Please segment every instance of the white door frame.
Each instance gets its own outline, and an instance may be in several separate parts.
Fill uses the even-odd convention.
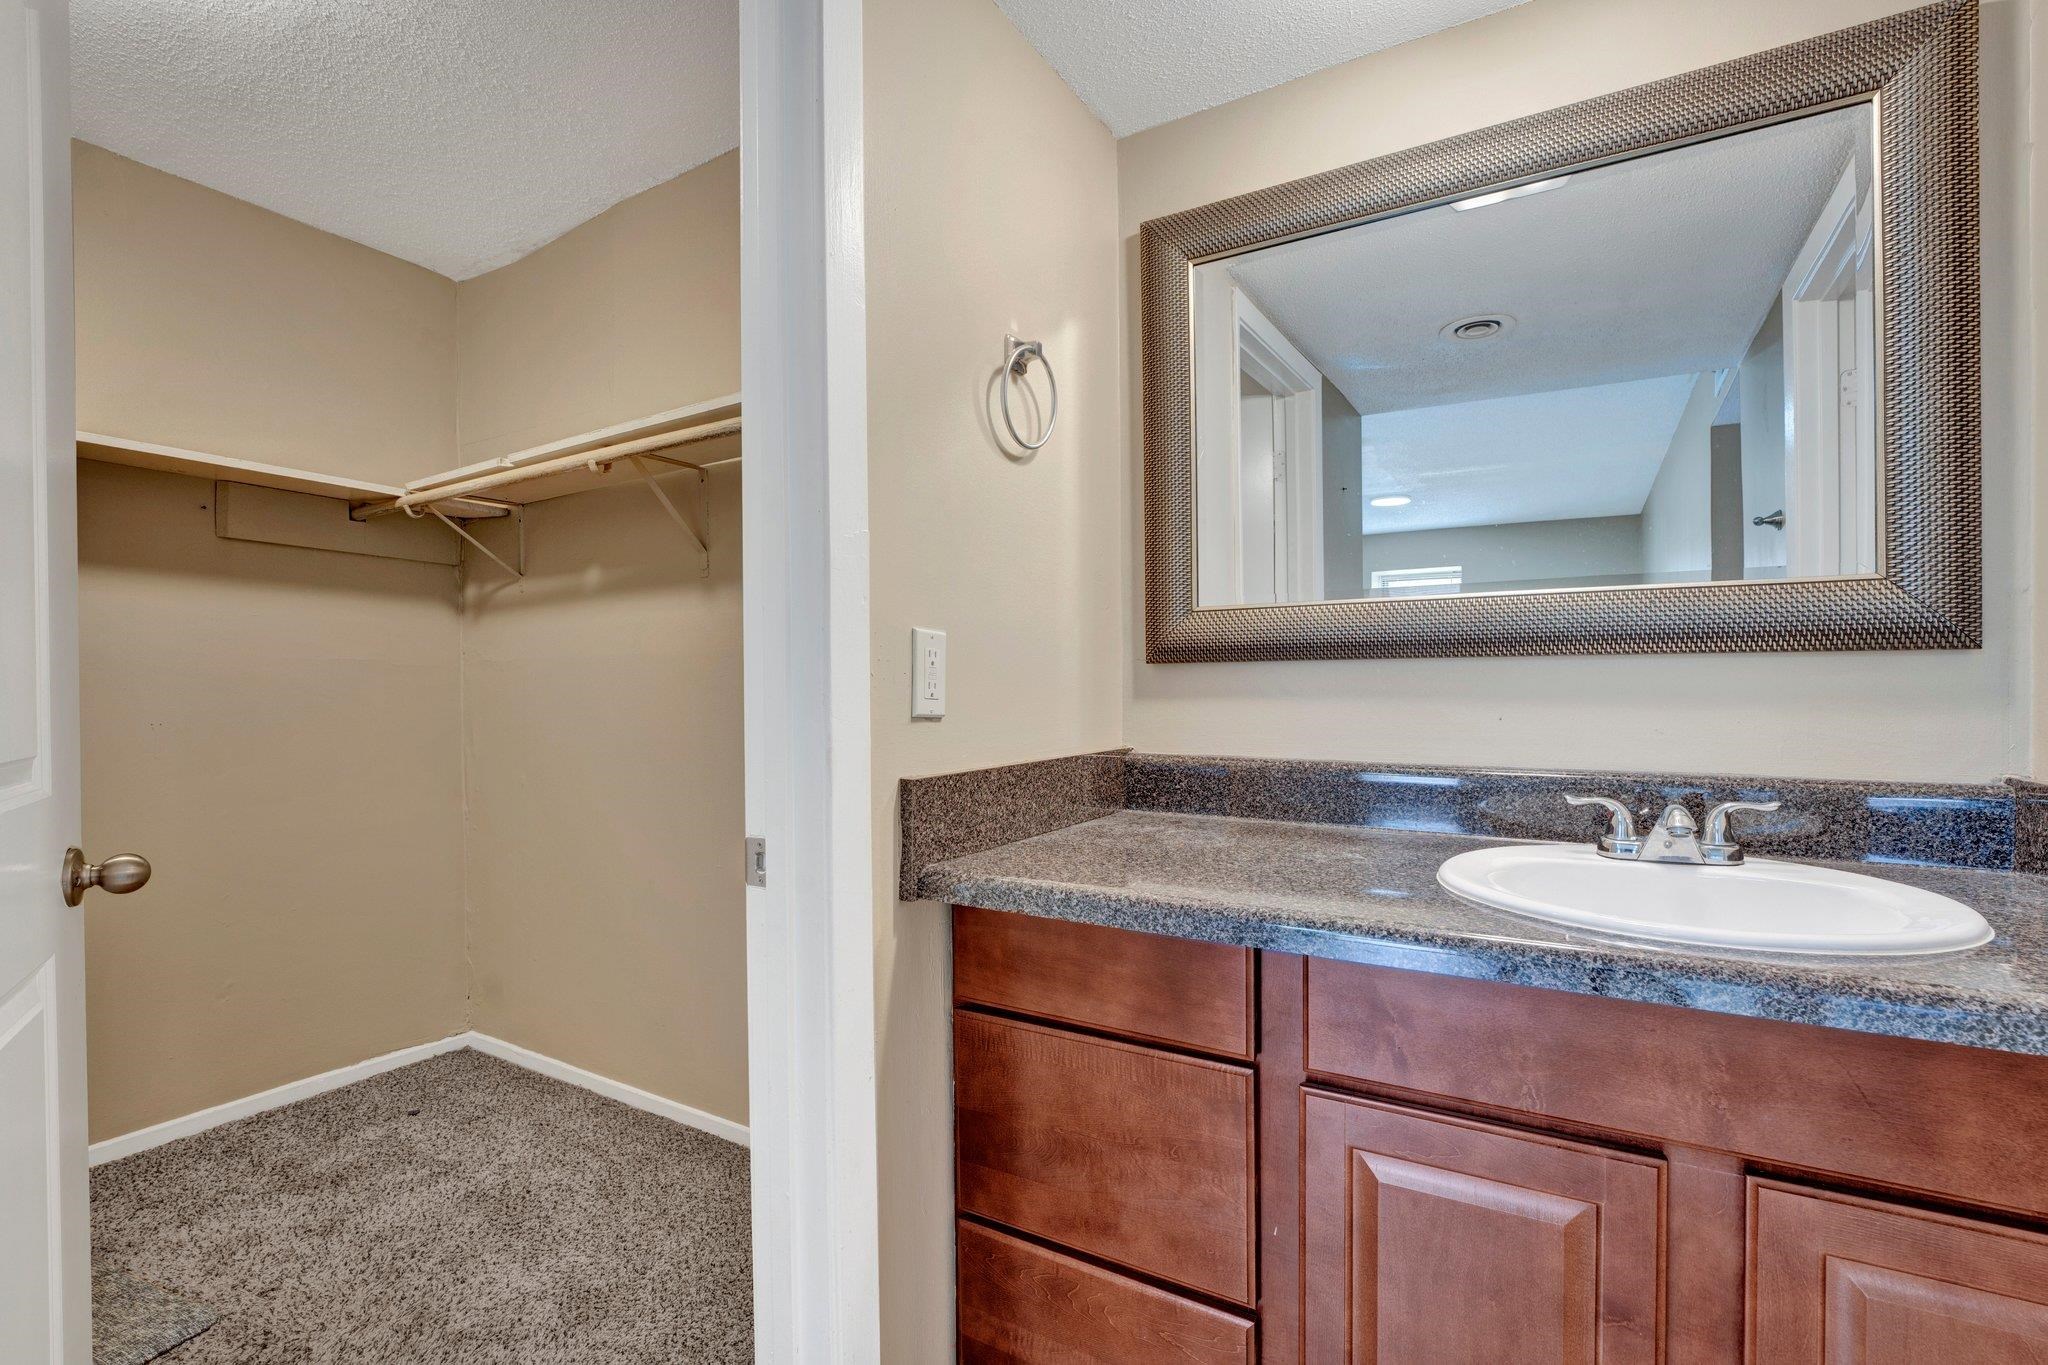
[[[743,519],[746,804],[748,833],[766,839],[766,884],[747,889],[750,1087],[756,1359],[765,1364],[878,1361],[880,1349],[876,1138],[874,892],[871,828],[861,7],[858,0],[742,0],[742,360],[747,449]]]
[[[1247,602],[1242,524],[1240,372],[1249,370],[1277,397],[1285,432],[1284,497],[1276,500],[1276,510],[1286,517],[1286,553],[1277,601],[1320,600],[1324,594],[1322,504],[1321,372],[1241,288],[1220,272],[1201,270],[1193,276],[1194,379],[1198,604],[1217,605]]]
[[[1283,447],[1274,465],[1281,484],[1276,500],[1276,601],[1318,601],[1323,599],[1322,506],[1322,373],[1242,291],[1237,292],[1237,367],[1274,395],[1277,412],[1276,432]],[[1241,473],[1242,463],[1234,460],[1233,471]],[[1242,442],[1242,431],[1236,431],[1233,440]],[[1241,486],[1233,495],[1242,499]]]
[[[1791,410],[1787,448],[1787,574],[1792,577],[1877,571],[1878,478],[1876,414],[1873,225],[1871,200],[1859,192],[1854,164],[1843,173],[1794,262],[1781,291],[1787,399]],[[1841,291],[1853,289],[1846,339]]]

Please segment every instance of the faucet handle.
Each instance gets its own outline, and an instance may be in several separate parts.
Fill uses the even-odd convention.
[[[1637,845],[1639,837],[1635,827],[1633,812],[1620,801],[1605,796],[1568,794],[1563,798],[1572,806],[1596,806],[1606,811],[1609,817],[1608,831],[1599,841],[1600,851],[1611,855],[1619,851],[1622,844]]]
[[[1728,849],[1733,847],[1729,837],[1730,816],[1738,812],[1774,812],[1782,807],[1782,801],[1773,800],[1764,802],[1732,801],[1716,804],[1709,810],[1703,844],[1712,848]]]
[[[1655,826],[1656,830],[1674,836],[1696,836],[1699,829],[1688,806],[1683,801],[1670,801],[1666,806]]]

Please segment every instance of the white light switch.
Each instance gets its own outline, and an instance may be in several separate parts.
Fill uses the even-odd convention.
[[[942,718],[945,714],[946,635],[943,631],[919,628],[913,628],[913,693],[911,714],[913,718]]]

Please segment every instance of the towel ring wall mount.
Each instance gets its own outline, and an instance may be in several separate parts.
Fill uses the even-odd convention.
[[[1056,376],[1046,356],[1042,342],[1023,340],[1014,335],[1006,335],[1003,365],[999,380],[1001,386],[1000,405],[1004,423],[1013,441],[1026,451],[1038,451],[1049,441],[1057,421],[1059,401]],[[1016,425],[1011,406],[1011,393],[1014,383],[1024,378],[1034,358],[1044,368],[1049,388],[1050,401],[1043,429],[1036,440],[1026,439]]]

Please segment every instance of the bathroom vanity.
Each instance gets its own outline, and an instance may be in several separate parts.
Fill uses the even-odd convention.
[[[2003,869],[1861,865],[1882,879],[1958,897],[1985,913],[1994,941],[1961,954],[1858,959],[1717,954],[1589,935],[1464,903],[1435,882],[1444,860],[1487,844],[1454,834],[1129,808],[913,869],[921,895],[951,902],[960,1356],[968,1361],[1793,1363],[2035,1361],[2048,1351],[2048,1075],[2048,879]],[[1165,802],[1202,762],[1126,757],[1127,801]],[[1939,794],[1865,798],[1950,813],[1974,798]],[[1226,784],[1269,806],[1286,784],[1234,772]],[[1454,779],[1486,811],[1511,809],[1483,775]],[[1841,793],[1786,793],[1812,811]]]
[[[954,910],[960,1307],[964,1359],[1097,1360],[1770,1362],[2027,1361],[2048,1350],[2048,1237],[2027,1223],[2048,1219],[2048,1060],[1273,953],[963,907]],[[1852,1333],[1821,1353],[1824,1322]]]

